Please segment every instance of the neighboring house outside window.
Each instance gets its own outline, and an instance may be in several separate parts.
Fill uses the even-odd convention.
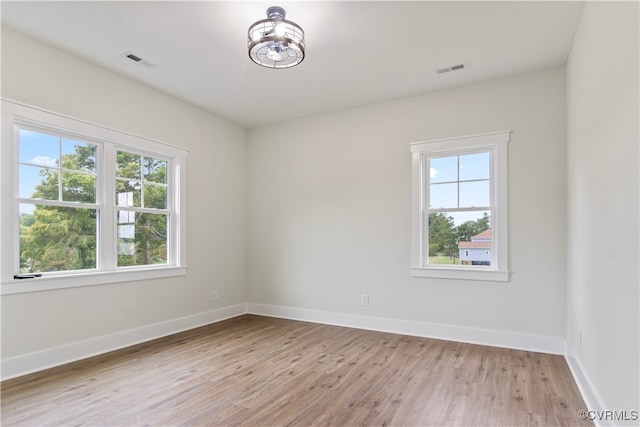
[[[2,225],[0,229],[2,249],[2,293],[14,293],[181,275],[186,274],[185,179],[187,150],[9,101],[2,100]]]
[[[489,266],[491,261],[490,249],[491,245],[491,229],[487,229],[471,238],[471,241],[460,241],[458,244],[461,264],[466,265],[482,265]]]

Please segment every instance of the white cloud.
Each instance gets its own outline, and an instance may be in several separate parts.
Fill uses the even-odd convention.
[[[49,167],[53,167],[57,166],[57,159],[52,158],[47,156],[43,156],[39,155],[30,160],[30,163],[47,166]]]
[[[430,168],[430,177],[432,178],[436,177],[440,173],[437,169],[433,168]]]

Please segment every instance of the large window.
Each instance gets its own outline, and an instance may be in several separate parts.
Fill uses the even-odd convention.
[[[413,203],[413,246],[412,275],[419,277],[429,277],[508,281],[507,256],[507,145],[510,132],[499,132],[411,144],[412,157]]]
[[[185,274],[185,219],[184,181],[187,152],[183,149],[11,102],[3,100],[1,176],[2,180],[1,272],[2,294],[178,275]]]

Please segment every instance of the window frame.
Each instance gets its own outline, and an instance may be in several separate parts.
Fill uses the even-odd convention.
[[[113,218],[115,233],[112,233],[114,244],[109,255],[113,256],[113,259],[109,258],[109,262],[113,264],[114,268],[118,270],[123,270],[127,269],[134,270],[156,266],[161,267],[164,265],[117,266],[118,260],[118,230],[119,224],[117,219],[119,211],[133,212],[137,214],[156,214],[167,215],[170,220],[175,216],[171,207],[175,205],[175,192],[167,191],[166,209],[150,208],[143,206],[138,207],[117,205],[116,196],[118,195],[113,190],[110,196],[113,201],[114,214]],[[126,152],[130,154],[139,155],[142,157],[152,157],[156,159],[167,161],[167,173],[173,169],[174,158],[154,153],[147,152],[137,149],[126,148]],[[170,250],[173,245],[174,233],[171,231],[167,237],[168,241],[167,265],[174,264],[174,260],[175,254]],[[166,173],[167,187],[169,189],[174,187],[174,174]],[[112,180],[114,183],[123,178],[117,177],[117,165],[108,172],[113,172]],[[125,151],[123,145],[119,145],[113,149],[114,159],[120,151]],[[153,184],[145,183],[143,175],[140,180],[142,187]],[[168,221],[167,225],[170,231],[174,229],[174,224]],[[114,190],[116,185],[109,189]]]
[[[186,149],[85,121],[21,103],[2,98],[2,143],[0,147],[0,177],[2,181],[0,201],[0,213],[3,219],[0,229],[0,295],[10,294],[169,277],[181,276],[187,273],[186,254],[186,164],[188,153]],[[19,184],[18,129],[19,125],[72,137],[98,145],[96,203],[99,219],[97,236],[99,248],[96,269],[42,273],[41,278],[17,279],[13,276],[19,273],[20,246],[19,239],[19,204],[27,199],[20,199]],[[169,226],[167,264],[125,267],[117,267],[117,223],[116,218],[118,207],[115,200],[115,158],[118,149],[167,160],[167,182],[174,191],[168,191]]]
[[[508,257],[508,147],[511,131],[496,132],[410,143],[412,158],[412,250],[411,273],[413,277],[497,281],[509,281]],[[427,157],[457,156],[479,151],[491,152],[491,223],[492,243],[491,250],[492,262],[491,266],[456,266],[429,264],[424,261],[428,255],[428,182],[426,178],[429,174]]]

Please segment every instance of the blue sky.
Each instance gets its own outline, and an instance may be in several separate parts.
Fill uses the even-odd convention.
[[[490,153],[480,153],[455,156],[429,158],[430,183],[429,190],[429,207],[435,209],[447,209],[479,207],[486,207],[490,205]],[[455,225],[482,217],[485,211],[480,212],[452,212],[446,214],[454,218]]]
[[[19,197],[23,198],[27,198],[31,196],[42,179],[40,172],[43,167],[58,167],[60,156],[75,153],[75,147],[79,145],[83,146],[87,146],[88,144],[61,137],[25,129],[19,129],[19,171]],[[20,213],[31,213],[33,210],[33,205],[27,204],[21,204]]]

